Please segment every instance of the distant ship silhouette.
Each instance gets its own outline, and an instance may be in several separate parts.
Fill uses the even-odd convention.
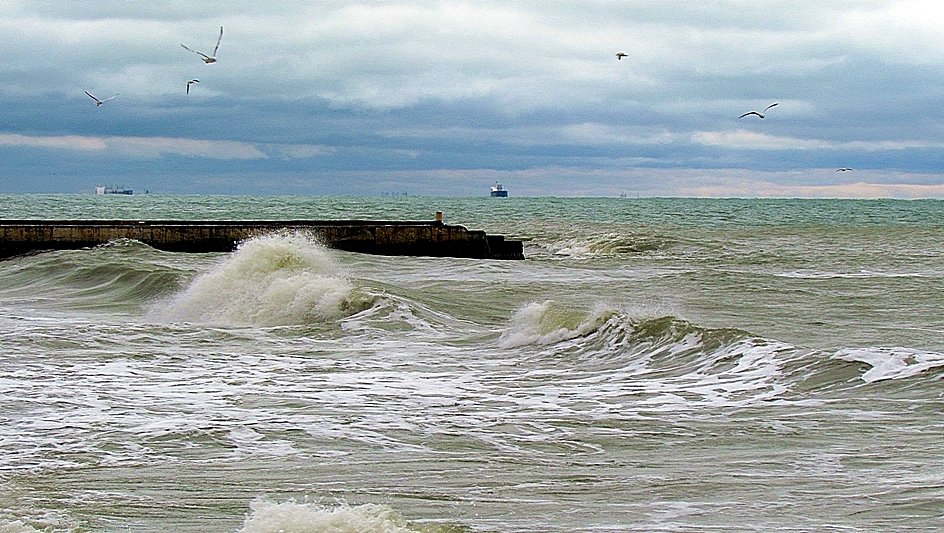
[[[94,192],[98,195],[107,194],[111,194],[132,195],[134,190],[121,187],[115,187],[97,186]]]

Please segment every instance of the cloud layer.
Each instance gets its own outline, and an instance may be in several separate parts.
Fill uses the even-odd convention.
[[[0,43],[6,55],[0,69],[0,158],[0,192],[88,192],[102,177],[156,192],[370,194],[394,191],[443,195],[482,194],[498,178],[515,194],[612,195],[630,191],[643,195],[756,196],[942,197],[944,178],[944,9],[931,1],[747,2],[734,0],[699,3],[668,1],[501,2],[488,0],[284,3],[230,2],[209,7],[180,1],[71,3],[15,0],[0,4]],[[210,52],[221,25],[226,28],[216,64],[206,65],[179,44]],[[779,101],[763,120],[738,115]],[[84,92],[121,96],[96,108]],[[185,82],[200,79],[187,96]],[[837,176],[838,166],[856,169]],[[629,55],[617,62],[617,50]]]

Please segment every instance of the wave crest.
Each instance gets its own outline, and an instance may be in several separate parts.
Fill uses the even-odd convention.
[[[861,379],[867,383],[889,380],[896,380],[916,376],[932,370],[944,368],[944,354],[905,348],[862,348],[858,349],[841,349],[834,354],[835,359],[852,362],[861,362],[867,364],[871,367],[861,375]]]
[[[555,255],[581,258],[614,256],[657,253],[665,249],[671,243],[667,238],[652,235],[612,233],[607,233],[588,237],[576,237],[548,244],[549,251]]]
[[[672,316],[636,319],[624,312],[602,307],[583,312],[551,301],[524,305],[514,315],[509,326],[499,337],[498,344],[501,349],[520,348],[544,364],[594,376],[594,382],[619,381],[621,391],[639,393],[648,406],[665,405],[676,407],[681,403],[740,404],[777,399],[787,401],[805,400],[812,390],[838,393],[860,385],[881,382],[893,387],[915,385],[939,380],[944,366],[944,354],[919,349],[870,347],[841,349],[831,353],[757,336],[739,329],[703,327]]]
[[[18,520],[14,520],[8,522],[0,518],[0,533],[41,533],[41,530],[35,528]]]
[[[286,531],[301,533],[416,533],[420,531],[409,526],[405,519],[390,507],[385,505],[369,504],[354,506],[343,504],[333,507],[310,503],[299,503],[292,501],[277,503],[259,500],[250,504],[251,511],[238,533],[274,533]],[[421,530],[425,532],[444,531],[456,531],[456,528],[442,529],[426,526]]]
[[[334,319],[360,310],[369,305],[370,298],[356,293],[351,284],[340,273],[328,249],[300,233],[269,235],[253,238],[242,243],[234,254],[228,256],[211,270],[198,277],[181,293],[160,305],[155,314],[166,320],[217,323],[232,325],[295,325]]]
[[[623,311],[601,307],[582,312],[551,302],[527,304],[516,313],[510,326],[499,338],[499,347],[508,348],[532,345],[537,348],[533,356],[555,366],[592,377],[595,383],[608,382],[618,383],[621,394],[637,394],[640,403],[652,408],[660,406],[678,407],[680,403],[730,404],[766,400],[777,396],[789,388],[782,366],[793,359],[805,357],[806,351],[787,344],[757,337],[741,330],[726,328],[704,328],[672,316],[635,320]]]
[[[531,303],[518,309],[512,318],[510,327],[501,334],[498,343],[501,348],[514,348],[527,345],[548,345],[584,336],[599,329],[612,315],[615,311],[602,309],[589,314],[565,307],[555,302],[549,300],[541,303]]]

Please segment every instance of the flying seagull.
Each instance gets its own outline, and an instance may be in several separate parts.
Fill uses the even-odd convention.
[[[743,114],[738,118],[743,118],[750,115],[755,115],[762,119],[766,118],[764,114],[771,108],[778,105],[778,101],[767,106],[762,112],[752,111]]]
[[[217,63],[216,54],[218,49],[223,35],[223,27],[221,26],[219,35],[218,40],[215,47],[214,47],[212,55],[208,55],[198,51],[192,49],[181,43],[182,47],[187,50],[197,54],[203,58],[203,61],[207,64]]]
[[[844,167],[842,168],[840,168],[836,169],[836,172],[845,172],[854,170],[852,168]]]
[[[190,79],[186,84],[186,92],[189,96],[190,86],[195,83],[199,83],[199,80],[197,79]]]
[[[616,53],[616,57],[619,61],[620,60],[625,57],[629,57],[627,56],[629,55],[623,52],[618,52]]]
[[[98,99],[87,91],[84,93],[94,100],[96,106],[101,106],[105,102],[110,100],[113,99],[118,96],[118,93],[110,97],[103,100]]]

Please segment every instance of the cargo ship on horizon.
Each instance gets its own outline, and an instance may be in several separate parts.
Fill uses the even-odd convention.
[[[99,195],[106,194],[133,195],[133,189],[127,189],[123,187],[116,187],[96,186],[95,194]]]

